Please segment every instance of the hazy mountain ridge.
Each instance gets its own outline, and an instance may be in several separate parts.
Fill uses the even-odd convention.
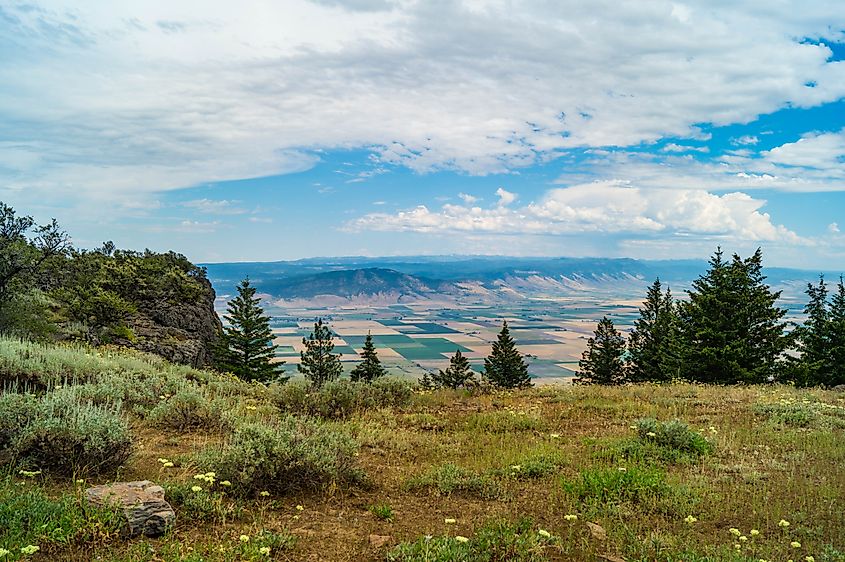
[[[462,299],[489,301],[548,296],[564,296],[585,291],[641,294],[646,285],[658,277],[680,291],[707,268],[706,260],[639,260],[628,258],[523,258],[472,256],[408,256],[375,258],[360,257],[314,258],[294,261],[206,264],[208,275],[220,293],[226,294],[241,278],[248,276],[263,293],[285,300],[373,301],[445,300]],[[792,295],[802,292],[807,282],[816,280],[820,272],[786,268],[766,268],[770,283]],[[829,280],[839,276],[838,272],[825,272]]]

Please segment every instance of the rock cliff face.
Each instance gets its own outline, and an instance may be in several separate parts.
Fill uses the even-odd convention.
[[[210,282],[204,278],[199,280],[203,285],[202,297],[192,302],[172,302],[165,300],[139,303],[138,312],[127,322],[135,337],[131,340],[120,341],[120,345],[159,355],[173,362],[199,367],[209,365],[213,360],[213,347],[222,329],[222,324],[214,309],[215,293]]]

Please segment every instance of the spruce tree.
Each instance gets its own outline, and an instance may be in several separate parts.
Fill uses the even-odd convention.
[[[342,375],[342,367],[339,354],[334,354],[333,334],[331,329],[320,318],[314,325],[314,330],[307,339],[303,337],[303,343],[306,349],[301,352],[301,361],[298,367],[299,372],[317,388],[321,387],[324,383],[336,380]]]
[[[496,386],[503,388],[519,388],[532,386],[526,363],[517,349],[514,341],[510,335],[507,323],[505,320],[500,332],[492,347],[492,353],[485,359],[484,378]]]
[[[365,339],[364,345],[361,353],[362,361],[351,372],[351,381],[360,381],[370,383],[377,378],[384,376],[386,372],[379,359],[370,333],[368,333]]]
[[[765,382],[777,376],[784,353],[791,340],[785,334],[786,324],[782,320],[787,311],[774,305],[780,296],[780,291],[771,291],[762,272],[762,253],[759,248],[751,258],[743,259],[735,254],[730,262],[723,260],[721,248],[711,257],[709,270],[693,283],[693,288],[688,291],[689,300],[681,305],[684,377],[698,382],[724,384]]]
[[[833,367],[832,363],[831,330],[832,325],[830,321],[828,309],[828,289],[821,274],[817,285],[808,284],[806,292],[809,298],[808,303],[804,310],[807,318],[803,325],[796,329],[801,355],[801,369],[797,372],[801,375],[794,382],[801,386],[812,386],[826,383],[826,379]]]
[[[634,323],[634,328],[629,338],[628,344],[630,365],[629,378],[632,382],[653,381],[666,381],[671,379],[674,373],[674,362],[671,358],[675,351],[668,348],[672,343],[673,331],[676,327],[675,308],[669,288],[663,294],[660,282],[657,278],[647,291],[646,299],[639,311],[640,316]]]
[[[247,380],[267,381],[278,377],[282,371],[282,362],[272,362],[278,347],[272,344],[273,338],[269,325],[270,319],[260,306],[260,299],[255,296],[256,289],[251,286],[248,279],[244,279],[237,288],[239,294],[228,303],[227,313],[224,317],[228,322],[219,341],[217,351],[218,367],[233,374],[242,379]]]
[[[474,379],[474,374],[470,367],[468,359],[462,355],[461,350],[456,350],[455,354],[450,360],[450,364],[445,371],[440,369],[439,373],[431,375],[431,381],[435,387],[456,389],[467,386],[469,382]]]
[[[831,372],[827,380],[827,385],[832,386],[836,386],[845,384],[845,282],[841,276],[832,299],[829,316],[830,324],[831,368]]]
[[[577,377],[573,382],[585,384],[618,385],[627,381],[624,357],[625,351],[625,341],[622,335],[615,327],[611,319],[605,316],[599,322],[593,336],[587,341],[587,348],[583,353],[580,361]]]

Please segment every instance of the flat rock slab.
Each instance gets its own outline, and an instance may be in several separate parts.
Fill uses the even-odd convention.
[[[129,537],[138,535],[155,536],[162,535],[175,520],[176,516],[174,510],[165,499],[163,488],[149,481],[120,482],[92,487],[86,490],[86,498],[91,504],[101,506],[116,505],[122,508],[128,523],[126,533]]]

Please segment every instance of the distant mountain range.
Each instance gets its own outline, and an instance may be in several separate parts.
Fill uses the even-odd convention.
[[[638,260],[626,258],[531,258],[468,256],[409,256],[376,258],[361,257],[315,258],[293,261],[204,264],[219,295],[230,294],[241,279],[248,276],[260,291],[277,299],[305,301],[316,300],[330,304],[358,301],[401,302],[420,300],[467,300],[483,302],[549,296],[565,296],[583,292],[611,292],[616,295],[642,295],[644,287],[658,277],[678,290],[684,288],[708,268],[705,260]],[[804,291],[807,282],[816,280],[820,272],[783,268],[766,268],[769,283],[785,290],[785,295],[797,295]],[[840,272],[825,272],[827,279],[836,279]]]

